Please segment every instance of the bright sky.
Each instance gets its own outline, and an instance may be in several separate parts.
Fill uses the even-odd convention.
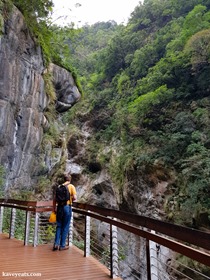
[[[76,0],[78,1],[72,0],[53,0],[54,5],[55,5],[54,9],[53,18],[54,20],[61,16],[62,18],[53,22],[57,24],[68,23],[74,22],[77,27],[87,24],[85,23],[92,24],[99,22],[113,20],[117,22],[118,24],[123,23],[127,23],[127,21],[136,6],[139,4],[140,0]]]

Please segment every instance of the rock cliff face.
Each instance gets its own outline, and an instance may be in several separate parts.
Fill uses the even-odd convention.
[[[163,195],[167,188],[167,178],[163,178],[157,182],[150,182],[154,187],[149,186],[141,174],[136,171],[131,172],[127,174],[129,181],[124,185],[120,191],[113,182],[108,171],[97,162],[97,157],[91,160],[88,154],[88,142],[94,134],[94,127],[91,118],[97,119],[97,114],[92,114],[92,117],[90,115],[82,116],[79,123],[80,131],[70,137],[67,144],[69,156],[66,167],[76,181],[76,185],[79,202],[83,202],[101,207],[112,208],[128,212],[137,213],[141,215],[156,217],[158,219],[164,214],[159,204],[163,204]],[[134,275],[140,270],[142,279],[147,279],[146,263],[145,240],[132,234],[118,228],[117,236],[118,240],[118,244],[122,258],[119,265],[120,274],[123,280],[137,279]],[[156,243],[152,242],[150,245],[152,258],[152,271],[153,275],[157,275],[161,278],[160,272],[165,270],[165,265],[171,256],[171,252],[166,248],[162,246],[157,248]],[[96,223],[92,226],[96,232],[98,245],[105,249],[107,245],[107,236],[110,229],[108,225],[102,222]],[[117,143],[110,143],[110,147],[106,146],[103,151],[97,152],[107,154],[111,148],[117,150]],[[157,165],[157,170],[161,175],[161,166]],[[74,216],[77,221],[77,226],[80,225],[80,219]],[[164,279],[170,279],[166,274]],[[163,252],[159,255],[159,249]],[[162,268],[160,263],[163,264]],[[159,266],[157,266],[157,261]]]
[[[2,34],[0,38],[0,131],[0,165],[4,166],[5,174],[5,191],[8,195],[14,189],[30,189],[37,181],[39,176],[42,175],[41,166],[45,165],[44,172],[49,172],[52,167],[49,163],[49,160],[41,150],[41,144],[44,133],[49,125],[47,119],[44,114],[49,104],[50,100],[45,91],[45,82],[43,76],[46,71],[40,46],[36,44],[28,29],[21,13],[15,7],[5,22],[2,28]],[[58,112],[63,112],[67,110],[77,102],[80,98],[80,94],[76,86],[71,73],[55,65],[51,65],[48,70],[52,72],[56,96],[55,107]],[[56,160],[59,161],[59,156]]]

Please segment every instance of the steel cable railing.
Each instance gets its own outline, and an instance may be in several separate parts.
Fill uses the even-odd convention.
[[[38,244],[49,244],[49,243],[53,244],[55,235],[56,224],[54,223],[49,223],[49,213],[47,212],[45,213],[40,214],[39,219],[38,236]]]
[[[197,270],[190,266],[183,263],[174,258],[171,259],[171,264],[165,263],[162,262],[161,259],[162,258],[154,257],[154,253],[152,258],[156,260],[156,263],[161,264],[162,264],[162,268],[164,265],[166,268],[164,271],[160,269],[160,265],[155,267],[157,271],[165,274],[166,271],[170,271],[169,279],[175,279],[177,280],[181,278],[182,277],[184,277],[184,279],[195,280],[209,280],[210,278],[210,276],[206,275],[205,275],[199,271],[199,268],[197,268]],[[160,256],[161,255],[166,258],[169,256],[164,255],[161,251],[157,254]],[[163,279],[159,277],[160,278],[157,277],[157,279]],[[154,249],[150,249],[153,250],[154,252]],[[157,273],[156,276],[158,276]]]
[[[210,235],[194,230],[183,228],[184,234],[178,232],[183,229],[178,225],[176,233],[176,227],[174,224],[172,232],[167,223],[149,219],[145,217],[138,216],[127,213],[127,214],[114,210],[101,208],[89,205],[75,203],[73,209],[73,222],[70,228],[69,237],[69,241],[84,251],[85,256],[92,255],[109,268],[111,277],[119,276],[123,279],[136,280],[173,280],[188,279],[205,280],[210,279],[210,255],[207,253],[210,247],[207,241],[210,240]],[[48,220],[52,209],[52,202],[20,202],[12,200],[6,201],[0,199],[0,232],[7,232],[10,238],[15,238],[23,240],[25,245],[29,244],[35,246],[42,244],[54,244],[55,224],[50,224]],[[196,259],[192,263],[201,263],[200,266],[190,266],[178,260],[179,254],[191,259]],[[195,235],[194,241],[190,235],[189,239],[193,241],[193,246],[186,245],[187,236],[188,232]],[[178,237],[183,243],[176,241]],[[199,250],[200,242],[203,249]],[[157,234],[160,230],[161,235]]]
[[[91,230],[90,234],[91,238],[90,247],[91,251],[91,255],[94,255],[100,262],[104,264],[109,268],[110,268],[110,260],[109,255],[110,257],[110,228],[109,224],[102,222],[101,223],[95,219],[91,219]]]
[[[10,230],[10,220],[11,212],[11,208],[4,208],[2,207],[3,214],[2,216],[3,218],[1,222],[2,226],[2,232],[5,232],[9,234]]]
[[[70,228],[70,236],[74,237],[71,239],[73,240],[69,240],[70,245],[71,243],[80,249],[84,251],[85,246],[84,242],[85,238],[84,239],[85,231],[85,215],[81,215],[76,213],[72,213],[72,218]]]
[[[118,248],[119,246],[118,258],[120,275],[122,278],[122,276],[126,278],[136,280],[143,279],[147,279],[146,271],[147,271],[146,259],[145,252],[144,247],[145,249],[145,241],[143,238],[132,233],[129,233],[122,229],[118,228]]]

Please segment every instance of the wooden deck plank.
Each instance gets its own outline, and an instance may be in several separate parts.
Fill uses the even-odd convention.
[[[92,257],[85,258],[82,251],[72,245],[69,250],[52,252],[52,245],[40,245],[36,247],[30,246],[24,246],[22,241],[19,241],[15,239],[9,239],[7,235],[0,234],[0,279],[8,279],[39,280],[89,280],[103,280],[110,279],[110,271],[104,266]],[[42,276],[3,276],[5,273],[40,273]],[[120,278],[115,278],[116,280],[120,280]]]

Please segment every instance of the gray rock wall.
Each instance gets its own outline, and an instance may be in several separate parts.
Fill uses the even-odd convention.
[[[44,157],[40,149],[41,144],[44,132],[48,126],[48,122],[44,114],[49,102],[49,99],[45,92],[45,85],[43,77],[44,70],[46,71],[43,60],[41,47],[34,41],[28,29],[21,13],[15,8],[4,23],[0,40],[0,163],[6,171],[4,188],[7,194],[12,188],[23,189],[28,189],[36,183],[41,170],[41,161]],[[57,98],[54,106],[57,107],[61,98],[62,102],[59,106],[60,112],[68,110],[71,106],[79,100],[80,94],[75,84],[71,74],[66,70],[52,64],[50,68],[53,73],[55,89]],[[42,164],[46,164],[45,173],[50,171],[49,158]],[[56,85],[61,87],[56,89]]]

